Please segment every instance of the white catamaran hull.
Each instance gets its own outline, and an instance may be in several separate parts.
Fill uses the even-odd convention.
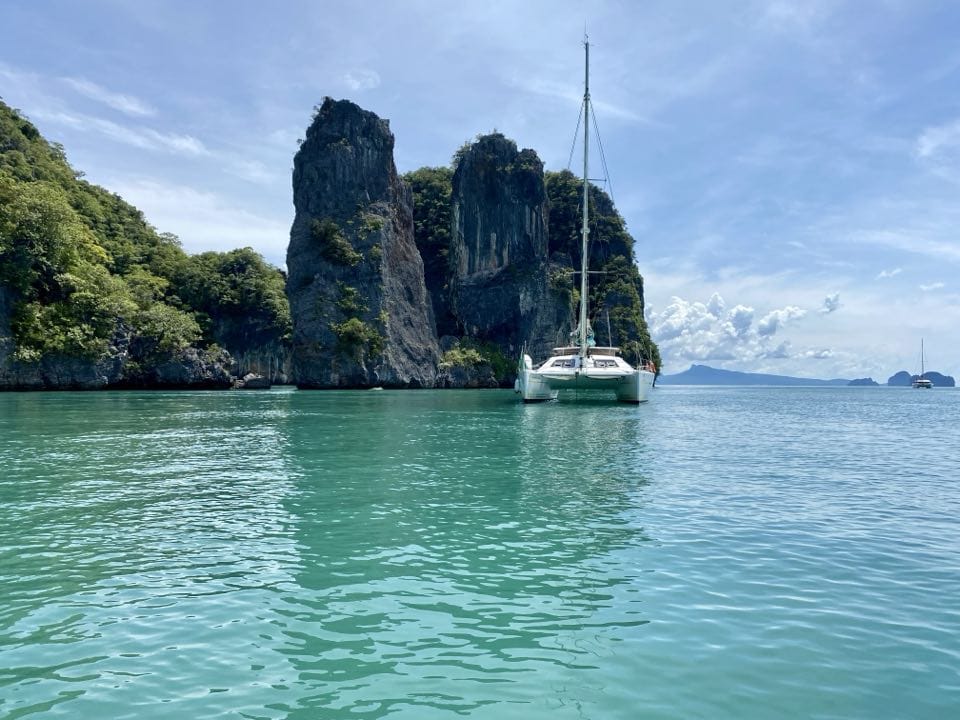
[[[583,151],[581,253],[579,316],[577,327],[571,334],[571,346],[553,348],[553,356],[535,368],[529,355],[522,353],[518,364],[515,390],[525,402],[539,402],[557,399],[561,390],[612,392],[618,401],[632,403],[646,402],[655,378],[655,369],[649,360],[636,369],[618,354],[620,348],[612,346],[598,347],[589,321],[589,227],[589,126],[591,114],[589,87],[589,44],[585,39],[585,80],[582,113],[584,132]],[[611,334],[608,327],[608,339]]]
[[[578,367],[551,367],[555,358],[551,358],[538,369],[533,369],[529,356],[524,356],[515,386],[515,391],[522,396],[523,402],[539,402],[557,399],[561,390],[613,392],[618,402],[641,403],[648,400],[648,393],[654,382],[655,374],[647,369],[634,369],[619,358],[617,368]]]

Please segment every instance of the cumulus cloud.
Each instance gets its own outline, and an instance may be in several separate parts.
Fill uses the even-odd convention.
[[[775,347],[768,350],[761,356],[765,359],[785,359],[791,357],[791,346],[790,342],[785,340]]]
[[[762,336],[769,336],[774,334],[783,326],[792,320],[802,318],[807,312],[796,306],[788,306],[782,309],[772,311],[762,318],[757,325],[757,333]]]
[[[658,344],[664,357],[672,362],[731,361],[742,363],[765,358],[788,358],[791,352],[788,341],[775,342],[773,338],[783,326],[804,316],[806,312],[799,307],[791,306],[770,311],[755,323],[756,309],[739,303],[730,309],[719,294],[714,294],[707,303],[689,301],[675,296],[662,311],[648,310],[648,321],[652,337]]]
[[[244,246],[256,247],[271,262],[279,265],[283,260],[288,239],[289,225],[285,222],[279,222],[275,218],[255,213],[228,197],[182,185],[171,184],[148,178],[114,178],[107,185],[114,189],[126,200],[140,209],[158,229],[178,235],[188,253],[209,250],[225,251]]]
[[[149,116],[155,114],[155,110],[146,103],[135,97],[129,95],[113,92],[97,84],[83,78],[76,78],[68,77],[61,80],[78,93],[86,97],[102,103],[114,109],[131,116]]]
[[[344,82],[351,90],[356,91],[375,89],[380,85],[381,79],[379,75],[376,71],[368,69],[355,69],[346,73],[343,78]]]
[[[924,292],[927,292],[941,289],[945,287],[945,283],[941,282],[934,282],[929,284],[920,284],[919,289]]]
[[[896,276],[902,272],[902,268],[898,267],[891,270],[883,270],[877,275],[876,279],[882,279],[891,278]]]
[[[837,310],[840,306],[840,301],[839,292],[836,292],[824,298],[822,307],[820,311],[823,314],[830,314]]]
[[[714,293],[711,297],[706,306],[710,314],[717,318],[722,317],[726,307],[726,305],[723,299],[718,293]]]
[[[730,312],[724,327],[729,328],[728,332],[734,336],[739,337],[743,337],[749,332],[753,319],[755,309],[742,305],[737,304]]]

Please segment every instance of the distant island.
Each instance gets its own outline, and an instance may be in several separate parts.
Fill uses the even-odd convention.
[[[933,371],[927,371],[923,373],[926,379],[930,380],[934,387],[955,387],[956,385],[954,377],[946,375]],[[887,386],[907,387],[911,386],[914,380],[918,378],[918,375],[910,374],[907,370],[902,370],[890,377],[887,382]]]
[[[825,379],[803,378],[781,375],[724,370],[704,365],[693,364],[688,370],[670,375],[661,375],[656,382],[662,385],[675,385],[782,386],[844,386],[879,387],[879,383],[870,377],[853,379]],[[886,386],[909,387],[917,376],[901,370],[887,380]],[[924,375],[937,387],[955,387],[955,378],[932,371],[927,371]]]
[[[833,379],[829,380],[793,377],[780,375],[723,370],[703,365],[693,364],[688,370],[672,375],[663,375],[657,380],[658,384],[669,385],[765,385],[788,386],[847,386],[850,381],[846,379]]]

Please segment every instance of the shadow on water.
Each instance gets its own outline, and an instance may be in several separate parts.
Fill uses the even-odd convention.
[[[291,451],[300,481],[284,504],[297,521],[296,537],[302,565],[295,579],[302,590],[285,611],[286,652],[299,671],[303,694],[290,717],[315,717],[318,710],[335,708],[358,717],[378,717],[404,707],[423,713],[462,712],[497,703],[496,716],[522,715],[580,693],[589,671],[606,662],[618,642],[645,623],[637,594],[639,549],[648,538],[633,514],[642,501],[647,427],[642,409],[605,403],[574,407],[557,404],[523,406],[505,392],[383,392],[369,393],[300,393],[289,426]]]

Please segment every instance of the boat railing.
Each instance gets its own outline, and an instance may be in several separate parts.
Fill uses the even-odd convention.
[[[587,356],[614,356],[618,355],[620,351],[620,347],[604,346],[595,346],[587,348]],[[568,346],[564,347],[554,347],[551,353],[555,356],[577,355],[580,351],[579,346]]]

